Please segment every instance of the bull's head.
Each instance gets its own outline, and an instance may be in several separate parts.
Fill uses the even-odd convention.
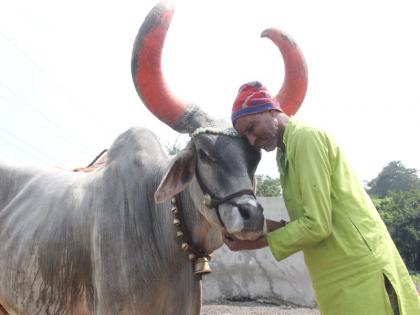
[[[252,147],[243,139],[238,137],[226,124],[211,118],[197,106],[180,100],[173,96],[164,79],[161,68],[161,55],[166,33],[173,16],[173,9],[164,2],[154,7],[145,20],[139,31],[134,46],[132,61],[132,75],[138,94],[146,106],[155,116],[178,132],[192,134],[192,140],[171,162],[155,194],[155,201],[159,203],[169,199],[190,185],[197,207],[208,220],[225,227],[228,232],[241,239],[254,239],[260,236],[265,226],[262,210],[253,193],[253,177],[260,158],[260,152]],[[261,36],[270,38],[279,48],[285,61],[285,81],[276,97],[286,114],[294,114],[298,109],[305,96],[307,84],[306,64],[296,44],[282,32],[274,29],[267,29]],[[218,128],[216,132],[212,127]]]

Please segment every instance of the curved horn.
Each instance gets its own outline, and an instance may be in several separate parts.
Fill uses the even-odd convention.
[[[155,116],[178,132],[190,132],[210,121],[207,115],[197,107],[180,100],[175,97],[171,92],[163,76],[161,65],[162,50],[167,31],[169,27],[174,13],[173,6],[164,1],[158,4],[153,8],[145,19],[136,37],[133,49],[132,60],[132,75],[135,87],[141,99],[146,106]]]
[[[308,83],[307,69],[305,60],[299,48],[292,38],[279,30],[271,28],[262,32],[261,36],[269,38],[279,49],[283,57],[285,68],[285,73],[283,85],[275,97],[279,103],[283,111],[288,115],[294,115],[298,110],[305,97]]]

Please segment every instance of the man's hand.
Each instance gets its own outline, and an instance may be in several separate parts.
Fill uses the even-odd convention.
[[[263,248],[268,246],[267,238],[263,236],[254,241],[242,240],[235,239],[230,236],[225,230],[223,236],[223,241],[231,251],[252,250]],[[275,221],[266,219],[267,231],[270,232],[283,227],[288,223],[283,220],[279,221]]]
[[[233,238],[226,233],[223,238],[224,242],[231,251],[252,250],[259,249],[268,246],[267,240],[266,240],[265,236],[263,236],[254,241],[242,240],[233,239]]]
[[[284,227],[288,222],[284,220],[277,221],[266,219],[267,229],[268,232],[271,232],[277,229]]]

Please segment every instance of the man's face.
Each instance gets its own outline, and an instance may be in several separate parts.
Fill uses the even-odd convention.
[[[263,149],[267,151],[272,151],[277,147],[278,143],[278,126],[277,121],[274,117],[271,111],[265,111],[265,112],[253,114],[241,117],[236,120],[234,126],[240,135],[246,138],[251,145],[260,149]]]

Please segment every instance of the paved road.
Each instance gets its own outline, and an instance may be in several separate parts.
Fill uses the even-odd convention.
[[[274,305],[264,304],[253,302],[226,302],[226,304],[212,304],[204,305],[201,311],[201,315],[319,315],[320,313],[317,309],[301,308],[291,306],[283,305]]]

